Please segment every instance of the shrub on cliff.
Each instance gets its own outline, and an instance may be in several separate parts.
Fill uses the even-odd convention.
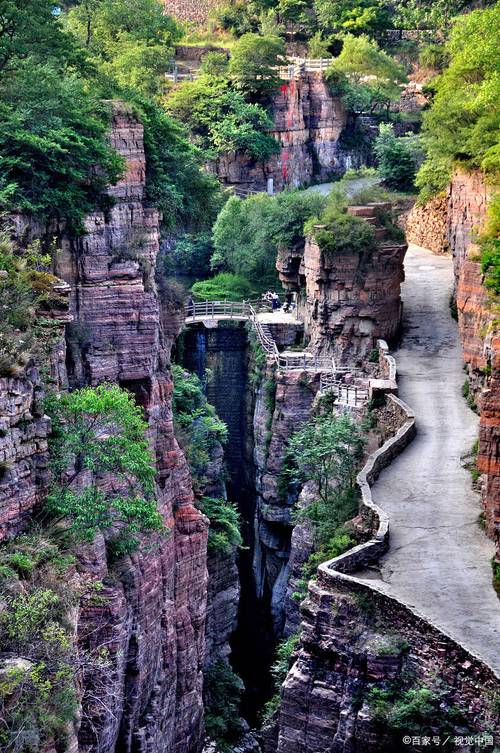
[[[172,374],[174,385],[172,396],[172,407],[176,437],[181,445],[186,456],[191,472],[195,491],[202,492],[206,479],[206,474],[211,458],[211,453],[219,442],[223,444],[228,440],[227,425],[219,419],[213,407],[207,401],[202,384],[198,376],[187,371],[178,365],[172,365]],[[221,519],[221,530],[227,535],[232,534],[223,524]],[[231,512],[228,512],[228,517],[226,521],[229,525]],[[215,511],[215,500],[212,506]]]
[[[372,250],[375,245],[375,233],[374,228],[359,217],[352,216],[341,210],[334,204],[329,206],[319,218],[314,218],[307,222],[305,229],[307,234],[313,237],[323,252],[332,256],[344,253],[361,253]]]
[[[500,2],[491,7],[483,10],[476,10],[455,20],[446,49],[450,59],[449,67],[436,79],[433,85],[435,93],[430,109],[424,113],[423,130],[427,159],[418,174],[416,182],[423,202],[445,188],[449,180],[454,163],[459,163],[470,169],[479,168],[491,176],[497,175],[500,170],[500,148],[499,144],[500,112],[498,105],[498,71],[500,67],[500,51],[498,43],[498,30],[500,23]]]
[[[72,534],[81,539],[92,541],[97,531],[104,531],[111,538],[116,554],[133,550],[138,544],[137,534],[146,531],[161,531],[163,527],[162,519],[157,510],[154,489],[155,467],[146,434],[148,427],[131,395],[116,385],[101,385],[95,388],[88,387],[58,396],[50,394],[46,399],[46,410],[52,421],[52,432],[49,438],[49,450],[52,482],[45,506],[46,511],[52,518],[65,520]]]
[[[203,696],[205,711],[205,723],[206,733],[209,738],[217,742],[221,751],[233,750],[231,744],[235,742],[243,730],[239,710],[240,701],[244,686],[240,677],[233,671],[228,663],[222,659],[218,659],[206,668],[204,674],[204,683]]]
[[[487,220],[478,240],[481,252],[481,264],[482,270],[485,275],[485,281],[487,286],[496,296],[500,296],[500,193],[497,193],[491,201],[487,213]]]
[[[208,551],[228,555],[236,548],[241,546],[243,542],[240,530],[240,518],[239,513],[234,504],[227,500],[221,498],[203,497],[198,504],[199,509],[209,518],[210,524],[208,536]]]

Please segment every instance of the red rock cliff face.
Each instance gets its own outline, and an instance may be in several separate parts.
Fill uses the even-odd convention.
[[[284,82],[273,99],[271,115],[274,122],[273,135],[280,144],[280,152],[265,163],[250,160],[243,154],[230,154],[220,158],[212,167],[214,171],[222,181],[237,188],[265,190],[268,178],[272,177],[276,191],[288,186],[298,186],[311,181],[313,177],[326,180],[333,174],[343,174],[347,166],[357,167],[356,156],[344,150],[338,141],[347,123],[347,115],[340,100],[332,96],[321,73],[302,73],[300,78]]]
[[[159,248],[159,217],[156,211],[145,206],[145,162],[142,127],[124,106],[115,109],[111,139],[128,164],[124,179],[110,191],[117,201],[107,218],[100,211],[86,218],[86,234],[76,241],[64,238],[57,273],[71,285],[70,307],[75,320],[69,335],[68,374],[71,385],[115,382],[133,391],[148,416],[151,441],[156,454],[158,506],[171,533],[164,538],[148,537],[138,552],[111,566],[107,562],[103,542],[98,540],[85,557],[85,566],[104,583],[103,599],[85,601],[78,622],[78,648],[92,649],[105,644],[109,653],[108,666],[83,678],[82,717],[79,734],[79,751],[106,753],[116,750],[155,753],[190,753],[200,750],[203,724],[202,679],[207,583],[206,559],[207,521],[194,507],[191,481],[186,461],[174,437],[170,399],[172,387],[169,371],[170,341],[161,324],[176,318],[160,310],[155,281],[155,266]]]
[[[382,227],[376,227],[376,249],[355,250],[350,248],[336,255],[326,254],[312,238],[307,239],[304,249],[282,250],[278,256],[277,266],[283,286],[298,292],[300,308],[311,349],[318,353],[331,353],[340,358],[365,358],[378,339],[392,340],[398,333],[402,315],[400,287],[404,277],[403,262],[407,247],[406,243],[391,241]],[[371,224],[377,225],[376,210],[374,206],[348,208],[349,213],[361,217]]]
[[[484,279],[477,257],[477,248],[473,242],[473,236],[484,220],[491,192],[479,173],[467,174],[458,172],[454,176],[450,186],[448,201],[448,241],[453,252],[457,289],[457,305],[464,360],[468,367],[469,380],[480,412],[479,445],[477,463],[478,469],[483,475],[482,493],[487,533],[497,542],[497,558],[500,558],[500,333],[498,329],[498,303],[492,299],[484,284]]]

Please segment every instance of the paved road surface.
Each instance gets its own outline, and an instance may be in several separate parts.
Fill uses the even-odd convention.
[[[500,601],[492,586],[491,558],[495,549],[476,521],[481,510],[478,496],[472,491],[470,473],[461,465],[461,457],[470,450],[477,435],[478,418],[467,406],[460,392],[465,376],[462,365],[458,330],[449,313],[449,299],[453,282],[451,258],[436,256],[413,245],[406,256],[406,281],[402,289],[405,311],[405,329],[401,345],[395,354],[398,367],[400,396],[416,413],[418,435],[411,445],[380,477],[373,489],[373,498],[390,515],[391,549],[381,562],[382,586],[432,620],[500,673]]]

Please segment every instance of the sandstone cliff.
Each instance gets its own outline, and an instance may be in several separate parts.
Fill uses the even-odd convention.
[[[407,247],[405,242],[391,240],[376,216],[379,209],[388,211],[388,204],[362,207],[349,207],[348,212],[376,226],[376,247],[362,250],[348,249],[337,255],[325,254],[314,239],[308,237],[304,248],[282,249],[278,256],[277,266],[283,286],[297,292],[299,309],[305,321],[305,331],[309,341],[309,348],[318,353],[330,353],[341,359],[364,360],[375,346],[377,338],[393,341],[399,331],[402,315],[400,285],[404,278],[403,262]]]
[[[347,124],[347,114],[339,98],[333,97],[321,73],[305,72],[299,78],[284,82],[272,99],[271,114],[274,124],[273,135],[280,145],[280,152],[265,163],[250,160],[243,154],[233,153],[220,157],[211,167],[223,183],[234,186],[236,190],[266,190],[268,179],[272,179],[275,191],[286,187],[295,187],[310,183],[312,179],[323,181],[330,179],[333,175],[342,175],[349,167],[357,167],[363,162],[361,153],[347,149],[342,145],[341,136]]]
[[[66,378],[72,387],[109,381],[131,390],[145,412],[156,459],[158,508],[170,533],[166,536],[150,536],[133,555],[109,563],[102,535],[78,553],[82,573],[103,583],[98,600],[84,595],[76,619],[76,652],[95,651],[106,646],[107,662],[84,671],[79,679],[81,706],[77,735],[71,744],[73,750],[109,753],[114,750],[183,753],[199,751],[204,737],[202,692],[207,594],[207,521],[194,506],[190,472],[174,436],[171,406],[172,384],[169,369],[171,339],[178,334],[176,312],[161,309],[154,276],[160,238],[158,213],[145,205],[145,160],[142,128],[127,107],[115,106],[111,136],[113,144],[126,160],[126,175],[110,192],[116,201],[107,216],[98,212],[85,219],[85,234],[75,240],[62,233],[55,271],[68,284],[70,316],[62,317],[61,326],[70,319],[66,360],[63,345],[55,346],[51,364],[53,384],[63,388]],[[44,491],[48,424],[38,400],[42,384],[34,368],[21,377],[0,381],[0,406],[2,410],[2,451],[9,462],[9,472],[0,479],[2,533],[14,534],[27,524],[31,508],[40,501]]]
[[[477,459],[477,467],[482,475],[482,493],[485,515],[486,531],[497,543],[497,558],[500,558],[500,333],[498,329],[498,302],[494,300],[484,285],[484,278],[477,256],[478,250],[474,243],[474,237],[484,220],[488,203],[492,190],[479,173],[467,174],[458,171],[454,176],[449,189],[448,202],[447,237],[453,255],[457,289],[457,306],[464,360],[467,365],[471,392],[475,397],[480,415],[479,443]]]

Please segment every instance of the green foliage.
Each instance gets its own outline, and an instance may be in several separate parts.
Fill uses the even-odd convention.
[[[318,194],[300,191],[287,191],[272,197],[264,193],[251,196],[244,200],[232,196],[226,203],[219,214],[213,229],[214,253],[212,257],[212,267],[229,271],[244,276],[252,282],[262,282],[271,286],[276,282],[276,258],[279,247],[289,248],[298,243],[303,243],[304,234],[303,227],[306,220],[321,211],[325,205],[325,199]]]
[[[59,281],[48,271],[51,260],[50,254],[43,253],[40,242],[35,242],[23,250],[16,249],[7,232],[0,233],[0,291],[2,303],[2,316],[0,322],[0,376],[16,376],[31,357],[37,358],[44,353],[44,348],[49,338],[48,333],[41,332],[45,321],[41,315],[46,308],[57,307],[60,300],[53,286]]]
[[[13,753],[34,753],[54,742],[61,750],[65,747],[68,723],[72,721],[77,710],[77,701],[73,678],[77,669],[77,659],[72,642],[72,628],[67,617],[68,609],[77,603],[79,593],[69,573],[75,560],[57,545],[48,535],[36,532],[22,535],[0,546],[0,570],[1,574],[0,597],[3,607],[0,616],[0,642],[4,653],[0,668],[0,747]]]
[[[383,108],[387,110],[392,102],[400,98],[400,85],[405,79],[404,69],[396,61],[378,47],[377,43],[364,35],[357,37],[348,33],[343,39],[343,46],[340,55],[333,60],[326,74],[326,78],[334,95],[341,96],[346,107],[354,113],[371,112]]]
[[[446,694],[442,691],[436,691],[427,687],[412,687],[406,690],[401,690],[391,686],[385,688],[371,687],[368,696],[368,702],[375,722],[383,726],[388,731],[393,734],[402,731],[406,734],[417,734],[424,727],[436,734],[453,734],[463,722],[463,717],[458,709],[446,703]]]
[[[103,77],[115,81],[120,87],[132,89],[146,95],[157,95],[165,89],[165,76],[173,54],[174,44],[182,38],[182,29],[172,18],[164,14],[161,3],[156,0],[85,0],[69,10],[66,19],[66,26],[89,51]]]
[[[251,287],[246,278],[240,275],[224,272],[217,275],[210,279],[197,282],[192,286],[193,295],[197,298],[202,300],[225,301],[237,301],[248,300],[251,296]]]
[[[470,168],[480,168],[492,176],[500,170],[500,153],[498,136],[500,125],[500,114],[498,106],[498,71],[500,67],[500,52],[496,33],[500,23],[500,4],[496,3],[493,7],[474,11],[455,20],[446,49],[450,59],[449,67],[434,82],[435,95],[430,109],[424,114],[423,127],[427,158],[418,175],[417,184],[421,191],[421,198],[425,200],[443,188],[449,178],[453,164],[459,162]]]
[[[218,659],[207,667],[204,674],[204,688],[205,724],[207,736],[218,743],[221,751],[229,751],[231,742],[233,744],[243,730],[239,714],[239,705],[244,686],[239,676],[234,673],[228,663],[222,659]]]
[[[496,296],[500,295],[500,193],[496,193],[491,200],[487,212],[487,221],[479,236],[480,254],[482,272],[484,273],[486,286]]]
[[[46,503],[46,509],[53,516],[68,520],[71,532],[78,538],[92,540],[98,530],[112,532],[117,540],[126,541],[129,550],[137,546],[136,533],[163,529],[163,524],[154,499],[154,463],[146,436],[147,425],[129,393],[115,385],[101,385],[95,388],[85,388],[61,396],[50,395],[46,400],[46,410],[52,421],[52,433],[49,441],[50,463],[53,479]],[[99,483],[99,479],[109,474],[114,480],[110,489]]]
[[[374,152],[378,162],[378,171],[385,184],[391,188],[405,190],[412,189],[421,155],[418,137],[396,137],[392,124],[380,124],[379,133],[374,145]]]
[[[172,365],[172,374],[174,386],[172,397],[172,405],[176,435],[186,455],[193,479],[195,490],[200,490],[205,482],[205,475],[211,459],[211,453],[218,443],[225,443],[228,437],[226,425],[217,416],[213,407],[207,402],[201,382],[197,376],[188,372],[178,365]]]
[[[321,32],[317,31],[311,38],[308,45],[308,57],[315,59],[324,59],[332,57],[330,50],[330,41],[324,38]]]
[[[292,599],[298,602],[302,602],[307,595],[309,581],[315,577],[318,566],[321,564],[337,557],[344,553],[354,546],[356,542],[346,530],[341,526],[335,529],[335,525],[330,525],[330,520],[327,518],[321,520],[319,525],[315,525],[314,531],[315,535],[315,546],[318,547],[310,556],[303,566],[300,578],[297,583],[297,589],[292,595]],[[355,512],[354,508],[350,509],[344,508],[345,520]],[[318,505],[315,510],[318,511]],[[313,519],[313,525],[316,523]]]
[[[210,273],[210,260],[213,252],[213,248],[211,234],[207,232],[201,232],[194,234],[186,234],[176,241],[175,245],[166,258],[165,256],[165,272],[169,274],[175,271],[178,274],[195,276],[201,278],[208,277]]]
[[[327,519],[330,526],[335,527],[344,522],[344,510],[346,506],[352,506],[352,494],[355,470],[361,457],[363,442],[358,427],[348,413],[338,416],[326,414],[313,417],[297,432],[289,440],[285,458],[285,470],[290,483],[301,484],[311,481],[315,483],[320,501],[307,508],[306,515],[320,524]]]
[[[152,101],[143,98],[135,97],[135,107],[144,127],[144,143],[146,154],[147,176],[147,198],[162,212],[164,225],[171,227],[182,225],[192,230],[197,230],[211,225],[220,206],[220,198],[217,181],[202,169],[202,153],[188,142],[180,126]]]
[[[271,673],[273,677],[275,693],[271,699],[266,704],[264,710],[264,718],[269,719],[279,707],[281,686],[284,682],[295,657],[299,641],[299,634],[293,634],[287,638],[281,641],[278,645],[276,650],[275,659],[271,667]]]
[[[81,229],[81,221],[85,213],[98,206],[105,208],[110,205],[105,189],[108,184],[116,182],[122,170],[122,162],[105,139],[109,123],[109,108],[89,92],[81,78],[74,72],[67,72],[49,62],[36,64],[30,59],[19,61],[14,68],[3,75],[0,82],[0,149],[2,156],[0,167],[0,210],[28,212],[46,220],[53,217],[64,218],[76,229]]]
[[[226,53],[222,52],[213,51],[206,54],[202,61],[200,69],[202,73],[215,78],[225,76],[228,71],[229,61]]]
[[[208,550],[212,552],[220,552],[224,554],[229,554],[237,547],[241,547],[243,542],[240,530],[240,516],[234,504],[227,500],[219,498],[203,497],[198,504],[199,508],[210,520],[210,525],[208,539]]]
[[[314,5],[318,19],[319,27],[329,33],[349,32],[355,34],[369,33],[379,30],[392,27],[391,12],[387,4],[378,0],[315,0]]]
[[[333,203],[328,206],[319,219],[315,217],[306,224],[306,232],[314,237],[323,252],[330,255],[335,255],[354,252],[360,254],[371,251],[374,247],[375,241],[374,227],[366,223],[361,218],[349,215],[345,212],[340,211],[337,204]]]
[[[247,102],[241,92],[235,90],[226,76],[213,76],[205,74],[192,81],[185,82],[174,90],[167,99],[167,110],[187,126],[195,142],[212,157],[239,149],[255,159],[266,160],[280,148],[275,140],[268,132],[272,127],[272,121],[267,113],[260,105]]]
[[[285,63],[286,51],[285,46],[282,40],[275,36],[263,37],[253,33],[246,33],[238,41],[233,49],[230,62],[229,72],[237,87],[248,95],[263,97],[267,96],[273,92],[279,84],[279,77],[275,67]]]
[[[461,12],[465,11],[470,4],[467,0],[435,0],[431,3],[422,2],[422,0],[406,0],[396,4],[396,15],[394,21],[396,28],[409,29],[447,29],[455,16]]]
[[[449,62],[449,56],[447,51],[443,44],[430,43],[422,49],[419,55],[419,64],[424,67],[433,69],[437,71],[441,71],[445,69]]]

